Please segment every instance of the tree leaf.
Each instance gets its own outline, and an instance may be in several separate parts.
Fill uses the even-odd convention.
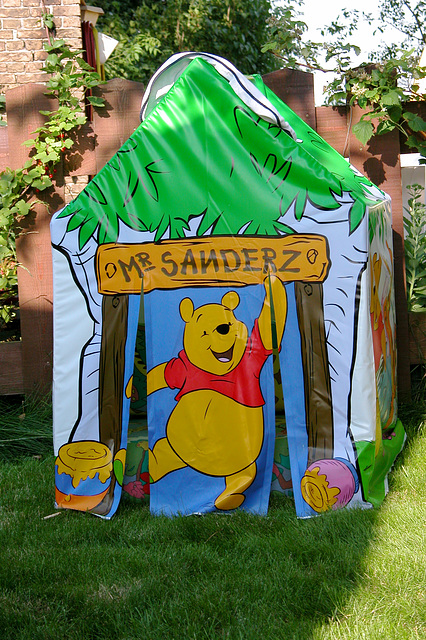
[[[31,207],[30,203],[23,201],[25,200],[19,199],[15,205],[20,215],[24,216],[28,214],[31,208]]]
[[[408,112],[404,112],[403,116],[412,131],[426,131],[426,121],[424,120],[417,114]]]
[[[360,120],[359,122],[354,125],[352,129],[354,134],[361,143],[365,145],[370,139],[374,133],[374,128],[371,123],[364,120]]]
[[[104,100],[102,98],[94,96],[90,96],[89,95],[88,100],[92,106],[97,107],[103,107],[105,104]]]
[[[387,93],[383,95],[381,101],[383,105],[389,106],[396,105],[400,104],[401,99],[399,94],[396,90],[392,90]]]

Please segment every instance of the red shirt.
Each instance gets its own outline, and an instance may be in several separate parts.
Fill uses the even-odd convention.
[[[246,348],[242,358],[238,365],[231,371],[223,375],[218,375],[207,372],[197,367],[190,362],[184,350],[179,353],[178,357],[171,360],[167,363],[165,370],[165,379],[168,386],[172,389],[181,389],[175,398],[177,402],[183,395],[198,390],[214,390],[233,399],[239,403],[249,407],[259,407],[265,405],[260,386],[260,372],[267,358],[273,352],[264,348],[260,336],[257,318],[252,333],[248,340]]]

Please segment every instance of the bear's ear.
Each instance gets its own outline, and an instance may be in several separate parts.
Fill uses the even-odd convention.
[[[181,301],[179,308],[181,317],[184,320],[185,324],[189,322],[193,315],[194,310],[194,306],[192,301],[190,298],[186,298]]]
[[[223,297],[221,301],[222,305],[226,307],[232,311],[239,305],[240,299],[238,293],[234,291],[231,291],[226,293]]]

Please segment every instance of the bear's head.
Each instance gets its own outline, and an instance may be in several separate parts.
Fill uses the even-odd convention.
[[[233,312],[239,303],[239,296],[235,291],[229,291],[223,297],[220,304],[213,303],[204,305],[195,310],[192,300],[188,298],[183,299],[180,304],[180,314],[185,323],[184,338],[184,350],[191,363],[203,370],[216,375],[224,375],[235,368],[241,360],[246,348],[248,336],[247,326],[242,322],[237,320]]]

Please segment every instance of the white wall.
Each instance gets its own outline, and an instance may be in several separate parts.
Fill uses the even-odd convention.
[[[424,189],[426,185],[426,165],[418,165],[419,154],[402,154],[401,157],[402,193],[404,211],[404,215],[406,215],[405,207],[408,207],[408,202],[409,194],[407,190],[407,186],[413,184],[420,184]],[[425,202],[425,195],[423,192],[423,202]]]

